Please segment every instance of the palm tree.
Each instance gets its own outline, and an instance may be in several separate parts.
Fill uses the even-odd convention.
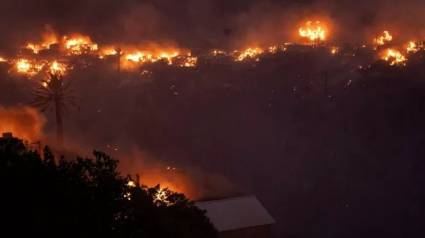
[[[53,109],[55,113],[56,123],[56,130],[57,142],[61,147],[63,143],[63,114],[68,110],[68,106],[77,106],[77,98],[73,96],[73,92],[71,88],[71,81],[65,82],[62,74],[50,72],[47,80],[43,80],[41,83],[33,93],[34,97],[32,104],[37,107],[43,112],[49,109]]]

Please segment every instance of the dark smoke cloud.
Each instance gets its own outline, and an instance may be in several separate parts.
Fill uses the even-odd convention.
[[[420,0],[399,1],[393,0],[361,1],[336,0],[270,1],[249,0],[245,1],[203,0],[189,0],[177,1],[163,0],[157,1],[149,0],[145,1],[127,0],[120,1],[110,0],[86,0],[65,1],[43,0],[2,1],[0,13],[0,29],[3,34],[0,43],[4,49],[11,44],[16,46],[29,39],[37,38],[46,25],[50,25],[61,33],[82,32],[92,35],[98,43],[123,41],[129,43],[140,43],[146,41],[153,41],[161,43],[171,43],[189,48],[222,47],[248,44],[275,43],[291,40],[299,22],[309,17],[318,17],[332,20],[334,29],[334,40],[353,42],[370,39],[371,35],[388,27],[401,35],[403,33],[418,37],[423,36],[424,18],[418,9],[424,9],[425,3]]]

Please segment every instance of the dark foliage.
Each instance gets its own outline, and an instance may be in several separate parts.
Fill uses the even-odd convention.
[[[29,151],[21,141],[15,138],[0,138],[0,181],[1,195],[0,208],[3,218],[0,226],[3,234],[9,234],[14,237],[74,237],[179,237],[183,238],[198,237],[216,237],[216,232],[202,211],[195,207],[184,195],[161,189],[159,187],[149,188],[135,184],[129,185],[130,177],[124,178],[117,171],[117,162],[104,153],[95,151],[93,159],[80,158],[68,161],[62,158],[55,164],[55,158],[50,150],[46,147],[42,156],[35,152]],[[166,200],[157,200],[158,193],[166,193]]]

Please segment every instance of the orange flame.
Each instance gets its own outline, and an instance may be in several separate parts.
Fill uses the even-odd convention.
[[[198,59],[197,57],[191,56],[191,54],[188,54],[188,55],[184,60],[183,64],[179,65],[182,67],[196,67]]]
[[[393,36],[388,32],[390,31],[384,31],[383,34],[374,39],[374,43],[381,46],[386,44],[387,43],[392,41],[393,40]]]
[[[400,51],[393,49],[388,49],[383,53],[382,58],[382,59],[390,63],[391,66],[398,65],[405,65],[407,59]]]
[[[128,70],[139,67],[141,65],[148,63],[154,63],[162,60],[166,62],[170,65],[172,65],[177,57],[181,57],[180,50],[174,49],[167,49],[159,48],[151,50],[142,50],[135,48],[124,50],[123,58],[122,56],[121,60],[121,64],[123,68]],[[196,63],[197,59],[194,58],[190,59],[191,55],[188,55],[188,61],[187,66]],[[184,62],[182,66],[186,66]]]
[[[93,43],[90,37],[81,35],[75,35],[70,37],[66,36],[63,37],[64,46],[67,51],[68,51],[68,54],[76,55],[80,55],[86,53],[93,52],[98,50],[98,45],[95,43]]]
[[[119,54],[118,49],[118,48],[111,46],[107,46],[109,47],[102,47],[99,52],[99,58],[102,59],[108,56],[115,56]]]
[[[34,54],[38,54],[40,51],[50,49],[51,46],[58,43],[58,39],[57,35],[53,32],[47,32],[42,35],[42,42],[40,43],[28,43],[25,48],[31,50]]]
[[[43,69],[44,65],[43,63],[39,63],[33,62],[27,59],[19,59],[13,64],[15,64],[16,72],[20,74],[27,75],[25,76],[31,77],[37,74]]]
[[[406,50],[409,53],[415,53],[419,51],[420,49],[418,45],[415,41],[411,41],[409,42],[408,42]]]
[[[51,63],[50,64],[49,69],[48,71],[53,74],[60,75],[65,75],[67,70],[67,65],[63,63],[60,63],[56,60]]]
[[[252,58],[251,59],[256,57],[264,52],[264,50],[260,48],[256,47],[254,48],[248,48],[244,50],[241,52],[236,51],[236,57],[235,61],[243,61],[248,58]]]
[[[312,22],[314,21],[307,21],[304,26],[300,27],[298,31],[300,36],[307,39],[312,42],[322,41],[326,40],[327,36],[327,30],[326,26],[323,25],[322,22],[318,21]]]

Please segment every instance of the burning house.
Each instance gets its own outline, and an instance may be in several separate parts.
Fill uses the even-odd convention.
[[[219,200],[201,202],[195,203],[199,208],[206,211],[207,216],[218,231],[220,238],[236,238],[249,237],[264,238],[271,237],[271,228],[275,221],[255,196],[244,196],[242,197],[237,197]]]

